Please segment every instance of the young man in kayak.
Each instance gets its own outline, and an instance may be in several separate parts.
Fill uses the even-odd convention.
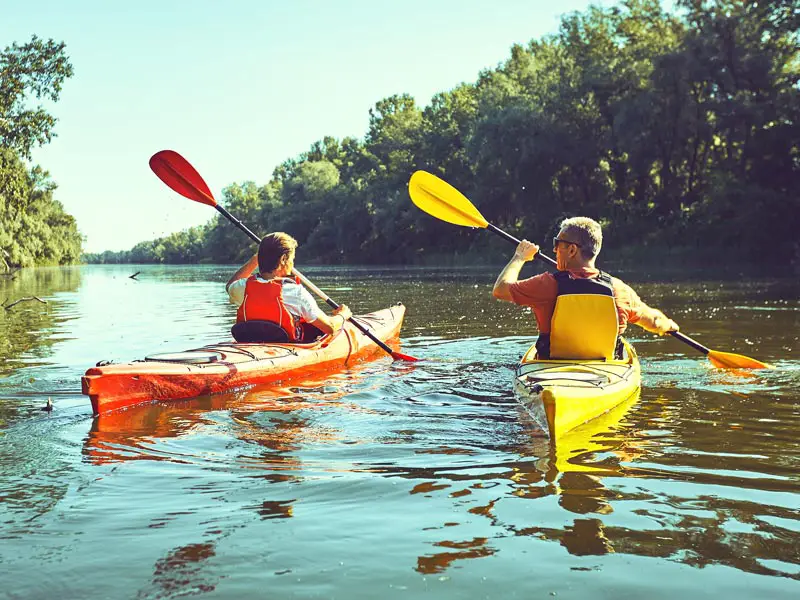
[[[327,334],[337,333],[353,314],[345,304],[334,311],[333,316],[328,316],[321,310],[312,296],[292,275],[297,241],[286,233],[274,232],[265,236],[260,243],[258,253],[234,273],[226,285],[230,301],[238,307],[236,329],[242,323],[257,321],[267,321],[278,325],[292,342],[306,341],[315,334],[315,329]],[[255,329],[248,332],[240,328],[249,342],[260,335]],[[241,338],[234,330],[234,337]]]
[[[513,257],[500,274],[493,288],[493,297],[532,308],[538,325],[537,355],[542,358],[584,359],[599,358],[612,358],[618,351],[618,338],[630,322],[660,335],[679,330],[679,326],[660,311],[645,304],[632,288],[617,278],[611,277],[596,268],[595,262],[602,245],[602,232],[600,224],[588,217],[574,217],[563,221],[558,234],[553,240],[553,250],[556,256],[558,273],[545,273],[519,281],[518,277],[523,265],[534,258],[539,250],[538,246],[526,240],[520,242]]]

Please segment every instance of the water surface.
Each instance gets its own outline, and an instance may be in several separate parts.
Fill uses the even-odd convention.
[[[178,351],[227,338],[234,314],[223,289],[233,267],[144,267],[124,265],[25,270],[12,281],[0,280],[0,299],[39,296],[48,303],[25,302],[0,313],[0,563],[7,597],[163,598],[186,597],[411,598],[423,593],[436,598],[565,598],[796,597],[800,575],[800,416],[798,412],[800,309],[795,280],[735,278],[725,281],[675,275],[663,282],[623,273],[647,301],[666,310],[686,332],[712,348],[750,355],[777,365],[777,370],[746,373],[718,371],[688,346],[632,328],[630,337],[642,356],[643,388],[640,398],[579,429],[553,447],[513,400],[512,368],[531,342],[531,316],[523,310],[491,300],[492,269],[304,269],[304,273],[338,301],[361,313],[402,301],[408,306],[401,350],[427,360],[411,365],[380,358],[325,377],[252,388],[187,401],[150,405],[95,419],[80,389],[80,374],[101,359],[126,361],[159,351]],[[50,397],[56,405],[52,414],[40,410]]]

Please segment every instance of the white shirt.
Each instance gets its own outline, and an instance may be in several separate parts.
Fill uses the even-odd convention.
[[[287,309],[293,316],[298,317],[306,322],[314,322],[324,314],[319,307],[307,289],[292,279],[284,278],[282,282],[282,298]],[[230,302],[238,307],[243,303],[247,278],[242,278],[232,283],[228,288]],[[265,281],[262,277],[256,276],[259,280]]]

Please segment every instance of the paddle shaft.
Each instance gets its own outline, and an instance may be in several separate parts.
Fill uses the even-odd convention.
[[[490,223],[487,224],[487,229],[498,235],[504,239],[517,245],[522,241],[518,239]],[[557,265],[556,261],[550,257],[545,255],[538,251],[534,259],[538,259],[553,267]]]
[[[215,208],[224,216],[228,219],[237,227],[250,237],[254,242],[259,243],[261,242],[260,238],[238,219],[223,207],[218,204],[214,204]],[[334,310],[338,309],[340,305],[338,304],[320,289],[312,283],[298,271],[294,269],[293,273],[299,278],[304,285],[310,289],[327,303]],[[365,335],[390,355],[395,356],[394,351],[386,344],[379,339],[370,331],[360,323],[351,317],[349,321]]]
[[[707,355],[712,351],[708,348],[688,336],[677,331],[669,331],[668,333],[680,341],[692,347],[702,353]]]

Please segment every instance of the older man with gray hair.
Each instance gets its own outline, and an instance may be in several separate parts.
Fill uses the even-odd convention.
[[[565,359],[604,357],[613,357],[617,350],[619,337],[626,329],[628,322],[660,335],[679,330],[679,326],[660,311],[645,304],[630,286],[596,268],[595,262],[602,246],[602,230],[600,224],[588,217],[574,217],[562,221],[558,235],[553,239],[553,250],[556,256],[557,272],[541,274],[524,280],[517,280],[524,263],[533,260],[539,250],[538,246],[526,240],[521,241],[512,258],[500,274],[493,288],[493,297],[531,308],[538,324],[537,357],[542,358]]]

